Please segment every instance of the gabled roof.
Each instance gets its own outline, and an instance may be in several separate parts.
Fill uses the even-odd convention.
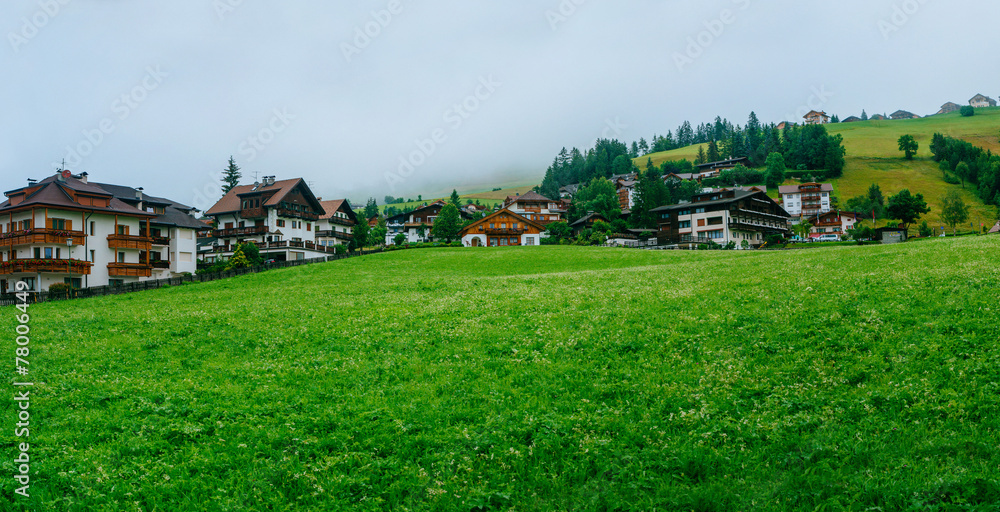
[[[206,215],[218,215],[242,211],[240,196],[259,193],[272,193],[262,207],[275,206],[281,203],[288,194],[301,184],[306,196],[315,209],[322,211],[322,207],[302,178],[295,178],[286,180],[276,181],[272,184],[244,185],[235,187],[206,212]]]
[[[917,118],[920,116],[917,116],[911,112],[903,110],[898,110],[889,116],[893,118]]]
[[[970,99],[970,103],[976,101],[987,101],[991,102],[995,101],[991,98],[982,94],[977,94],[977,95]]]
[[[854,122],[858,122],[862,119],[856,116],[851,116],[841,121],[844,123]]]
[[[501,214],[506,213],[518,220],[534,227],[541,231],[545,231],[546,229],[543,225],[505,208],[504,208],[496,212],[481,219],[476,220],[468,225],[460,231],[460,236],[463,236],[475,226],[485,223]]]
[[[108,192],[95,184],[87,183],[73,177],[62,179],[56,175],[45,179],[33,185],[7,192],[8,196],[16,194],[20,192],[34,189],[22,202],[12,206],[9,199],[0,206],[0,211],[9,210],[15,210],[30,206],[62,207],[66,208],[105,212],[111,214],[124,214],[136,216],[155,217],[155,215],[140,210],[116,198]],[[109,204],[108,208],[79,204],[73,199],[68,190],[109,198]]]
[[[793,194],[801,192],[801,187],[812,185],[821,185],[821,192],[832,192],[833,188],[832,184],[826,183],[804,183],[800,185],[795,185],[779,186],[779,194]]]
[[[337,211],[342,210],[345,212],[352,221],[357,221],[357,216],[346,199],[341,199],[339,200],[320,201],[325,213],[320,216],[320,220],[331,219]]]
[[[599,220],[606,222],[609,222],[609,220],[601,215],[595,212],[591,212],[569,225],[572,228],[580,225],[584,225],[588,222],[593,221],[595,222]]]
[[[700,164],[695,167],[700,168],[711,168],[727,166],[733,165],[744,162],[748,162],[748,158],[744,157],[739,157],[719,161]]]
[[[813,117],[828,117],[828,116],[825,111],[818,111],[812,110],[803,117],[807,119]]]
[[[519,196],[510,196],[507,198],[513,202],[529,201],[542,202],[552,202],[552,200],[533,191],[530,191],[526,193]]]
[[[988,231],[991,235],[992,234],[1000,233],[1000,221],[998,221],[996,225]]]

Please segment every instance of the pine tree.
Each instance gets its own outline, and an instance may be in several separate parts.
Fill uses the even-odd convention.
[[[443,239],[448,243],[457,238],[461,229],[461,220],[458,208],[454,205],[449,203],[442,208],[432,227],[432,232],[435,239]]]
[[[364,211],[364,216],[366,220],[379,216],[379,210],[375,198],[369,198],[366,204]]]
[[[368,241],[369,227],[367,219],[361,219],[354,225],[350,247],[353,249],[361,249],[366,246]]]
[[[242,176],[240,167],[235,162],[234,158],[231,156],[229,160],[227,168],[223,172],[222,180],[224,183],[222,190],[224,195],[234,188],[239,185],[239,182]]]
[[[703,145],[699,145],[698,154],[695,161],[695,165],[698,165],[706,163],[706,153]]]
[[[461,200],[458,194],[456,189],[453,189],[453,190],[450,197],[450,203],[454,205],[455,207],[460,209],[461,207]]]
[[[717,162],[721,160],[719,149],[718,145],[714,139],[709,142],[708,149],[706,156],[708,162]]]
[[[864,108],[861,116],[861,120],[864,121],[868,121],[869,119],[869,117]]]

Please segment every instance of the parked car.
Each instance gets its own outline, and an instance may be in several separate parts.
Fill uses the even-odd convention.
[[[840,236],[835,234],[824,234],[819,236],[816,240],[820,242],[836,242],[841,241]]]

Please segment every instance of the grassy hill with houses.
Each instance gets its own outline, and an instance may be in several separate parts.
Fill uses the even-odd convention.
[[[828,180],[834,187],[835,193],[842,202],[852,197],[864,194],[872,183],[878,183],[886,197],[906,188],[915,193],[923,193],[932,209],[924,218],[933,226],[940,226],[940,202],[951,189],[958,189],[970,206],[970,220],[985,222],[996,219],[996,209],[986,205],[972,192],[944,182],[942,173],[931,157],[929,146],[934,133],[940,133],[1000,153],[1000,107],[976,109],[976,115],[970,118],[961,117],[958,112],[910,120],[890,120],[832,124],[826,125],[830,134],[842,134],[847,151],[845,172],[841,178]],[[695,160],[700,144],[675,150],[651,154],[636,159],[635,163],[644,169],[648,158],[658,165],[665,161]],[[913,135],[921,147],[914,161],[905,161],[897,145],[899,137],[906,134]],[[772,197],[777,197],[776,191],[770,191]],[[790,180],[787,184],[797,183]]]
[[[992,510],[1000,500],[996,433],[1000,427],[1000,352],[996,347],[1000,236],[927,240],[894,246],[834,247],[808,251],[639,251],[566,246],[402,251],[141,293],[32,306],[32,498],[14,502],[13,478],[0,479],[0,509],[68,511],[211,510],[539,510]],[[13,332],[15,312],[5,307],[0,329]],[[12,428],[0,434],[9,452],[15,444]],[[14,425],[16,407],[6,407],[4,424]],[[0,463],[7,475],[16,473],[11,457]],[[0,369],[8,383],[13,377],[11,364]]]

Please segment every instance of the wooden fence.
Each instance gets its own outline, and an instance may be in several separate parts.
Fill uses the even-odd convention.
[[[122,294],[155,289],[167,286],[177,286],[185,283],[202,282],[207,282],[277,269],[338,260],[383,252],[382,248],[373,250],[345,253],[316,258],[269,263],[257,266],[218,272],[193,274],[164,279],[139,281],[115,286],[107,285],[73,290],[69,293],[29,292],[29,302],[34,303]],[[17,305],[19,301],[13,292],[0,296],[0,306]]]

